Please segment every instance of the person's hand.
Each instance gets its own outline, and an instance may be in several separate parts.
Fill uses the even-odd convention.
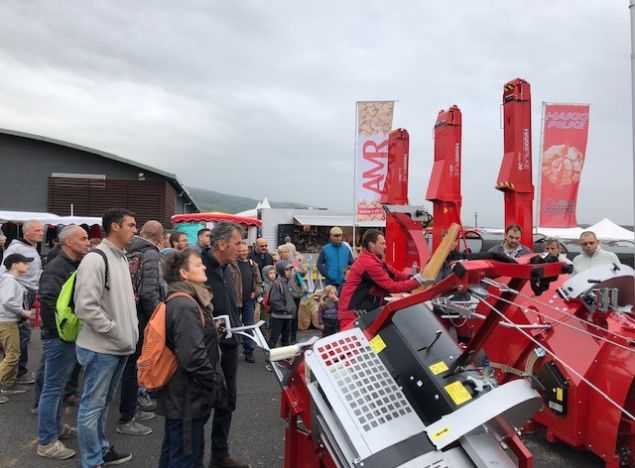
[[[426,285],[433,284],[435,280],[432,280],[424,278],[423,274],[424,273],[420,272],[415,275],[412,276],[412,279],[414,279],[421,285]]]
[[[24,318],[30,320],[34,319],[35,315],[35,312],[31,310],[27,310],[29,311],[24,311],[22,315],[23,317]]]

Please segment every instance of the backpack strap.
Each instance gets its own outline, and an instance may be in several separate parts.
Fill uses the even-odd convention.
[[[166,304],[171,300],[176,297],[185,297],[190,299],[196,305],[200,315],[201,323],[204,328],[205,324],[205,318],[202,309],[198,303],[190,294],[183,292],[172,292],[164,301]]]
[[[105,282],[104,286],[106,290],[109,290],[109,265],[107,257],[105,253],[100,249],[94,248],[95,249],[90,249],[88,253],[92,253],[90,252],[96,253],[102,257],[104,261],[105,265]]]

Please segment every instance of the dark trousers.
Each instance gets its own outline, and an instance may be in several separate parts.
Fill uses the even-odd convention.
[[[18,372],[17,376],[20,377],[28,372],[27,366],[28,360],[28,347],[31,336],[31,324],[27,321],[19,323],[20,349],[21,354],[18,366]],[[25,306],[27,310],[31,308],[37,296],[37,292],[32,290],[27,289],[26,300]]]
[[[211,443],[212,459],[221,461],[229,455],[229,450],[228,441],[232,418],[232,414],[236,406],[236,380],[238,364],[239,346],[232,346],[220,345],[221,355],[220,364],[225,378],[227,389],[227,408],[215,408],[212,424]]]
[[[291,331],[293,319],[276,318],[272,317],[271,322],[271,330],[269,340],[268,342],[269,348],[273,348],[277,347],[277,343],[280,337],[281,339],[281,346],[286,346],[290,344]]]
[[[324,318],[323,320],[323,324],[322,337],[325,337],[333,334],[338,332],[339,330],[339,321],[336,319],[330,319]]]
[[[77,362],[71,375],[65,386],[63,397],[65,399],[70,396],[79,396],[78,389],[79,391],[79,379],[82,368]],[[45,367],[45,360],[43,355],[36,374],[34,407],[38,407],[40,397],[44,383]]]
[[[121,378],[121,384],[120,403],[119,407],[120,417],[119,422],[122,424],[129,422],[133,419],[137,411],[138,382],[137,381],[137,370],[136,366],[138,358],[140,357],[143,344],[143,333],[146,323],[139,322],[139,326],[140,332],[138,341],[134,353],[129,356]]]
[[[159,468],[202,468],[204,465],[203,461],[205,444],[204,439],[204,426],[208,418],[191,419],[191,453],[186,455],[183,449],[183,420],[165,418],[164,433]]]
[[[295,344],[297,341],[298,322],[298,318],[300,306],[301,299],[299,297],[294,299],[296,307],[296,313],[294,317],[291,321],[290,328],[290,344]]]

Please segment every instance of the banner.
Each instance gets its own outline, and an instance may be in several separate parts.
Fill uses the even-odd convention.
[[[355,190],[356,222],[380,221],[385,220],[385,215],[380,200],[387,172],[388,148],[388,138],[392,125],[394,101],[380,101],[376,102],[357,102],[357,130]]]
[[[576,212],[578,188],[584,162],[587,143],[589,119],[589,106],[572,104],[546,104],[544,110],[544,121],[541,166],[539,220],[539,227],[577,227]]]

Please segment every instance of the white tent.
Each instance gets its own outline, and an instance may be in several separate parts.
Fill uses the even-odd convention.
[[[55,225],[84,224],[91,225],[95,224],[100,225],[102,220],[98,217],[64,216],[59,216],[51,213],[41,212],[15,211],[0,211],[0,224],[11,222],[19,224],[32,219],[40,221],[44,224]]]
[[[577,239],[584,230],[580,227],[568,228],[548,228],[538,227],[535,231],[539,234],[545,235],[547,237],[554,237],[560,239]]]
[[[605,218],[584,230],[593,231],[598,239],[615,240],[635,240],[635,233],[620,226],[607,219]]]

